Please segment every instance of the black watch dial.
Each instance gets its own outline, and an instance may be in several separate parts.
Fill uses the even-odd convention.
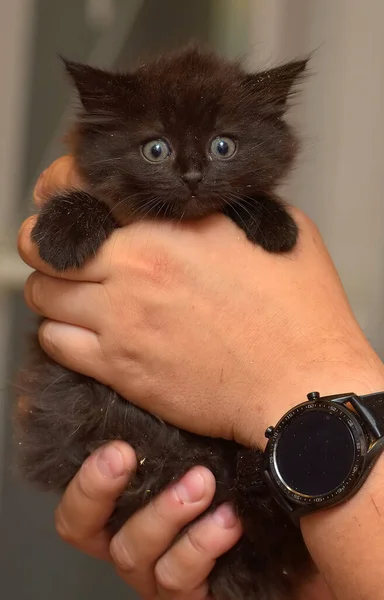
[[[289,497],[297,502],[305,504],[330,500],[336,496],[345,494],[359,477],[363,469],[367,447],[366,437],[359,421],[347,408],[328,401],[303,403],[285,415],[275,428],[266,448],[267,469],[274,484]]]
[[[285,485],[293,491],[308,496],[320,496],[331,493],[348,477],[355,463],[355,443],[350,428],[337,414],[315,409],[303,413],[289,423],[281,435],[276,450],[276,467]]]

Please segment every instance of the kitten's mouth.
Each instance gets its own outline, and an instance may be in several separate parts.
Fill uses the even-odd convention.
[[[204,207],[203,203],[201,202],[201,198],[196,194],[191,194],[185,203],[184,208],[185,218],[191,218],[198,217],[201,213]]]
[[[201,218],[209,215],[215,212],[216,208],[214,203],[208,198],[201,194],[195,194],[190,195],[185,201],[184,203],[180,203],[175,212],[178,213],[180,212],[180,215],[175,215],[176,218],[188,219],[192,219]]]

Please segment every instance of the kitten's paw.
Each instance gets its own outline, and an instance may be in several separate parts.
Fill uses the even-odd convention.
[[[280,210],[275,212],[273,218],[269,219],[269,215],[265,216],[262,220],[260,227],[265,231],[264,235],[260,236],[258,242],[266,251],[273,253],[280,253],[287,252],[293,249],[296,244],[298,235],[298,228],[296,223],[290,214],[282,207]]]
[[[77,191],[55,196],[45,204],[39,215],[35,226],[32,231],[31,238],[38,247],[40,257],[57,271],[63,271],[67,269],[80,268],[90,257],[94,256],[101,245],[108,236],[117,226],[106,205],[84,192]]]
[[[270,253],[278,253],[287,252],[295,246],[298,234],[298,228],[293,218],[287,211],[283,204],[276,198],[265,196],[258,196],[253,200],[242,203],[240,202],[234,206],[230,206],[225,210],[225,214],[231,218],[245,233],[247,237],[251,242],[260,246]]]

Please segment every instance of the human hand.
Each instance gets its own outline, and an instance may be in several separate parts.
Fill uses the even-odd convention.
[[[35,219],[29,219],[20,229],[19,248],[23,260],[39,271],[29,278],[25,291],[27,303],[36,312],[48,318],[40,329],[40,342],[48,354],[67,367],[98,379],[142,407],[181,427],[203,434],[235,439],[244,445],[262,444],[265,427],[274,422],[290,407],[304,399],[307,392],[317,388],[323,394],[351,391],[362,393],[383,389],[383,365],[367,342],[352,313],[331,260],[316,228],[302,213],[294,211],[301,232],[296,250],[287,255],[271,255],[249,243],[240,229],[222,215],[192,223],[180,224],[144,222],[116,231],[104,245],[97,257],[80,270],[58,274],[41,261],[29,235]],[[75,180],[73,163],[67,159],[57,162],[46,175],[38,193],[39,198],[48,196],[53,187]]]
[[[231,548],[240,538],[242,531],[239,520],[227,505],[223,505],[210,515],[193,524],[183,536],[174,541],[181,530],[207,509],[211,502],[215,491],[215,481],[213,475],[203,467],[195,467],[177,484],[162,493],[147,506],[132,516],[113,538],[107,532],[106,525],[119,495],[127,485],[136,467],[136,458],[133,450],[124,442],[113,442],[101,448],[88,458],[68,487],[56,512],[56,527],[61,537],[85,553],[112,562],[121,578],[137,592],[143,600],[209,600],[207,578],[217,558]],[[190,494],[195,494],[196,501],[180,501],[180,485],[184,484]]]

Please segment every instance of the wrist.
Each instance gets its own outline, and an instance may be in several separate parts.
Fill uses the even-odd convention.
[[[265,448],[267,441],[265,437],[265,430],[271,425],[276,425],[283,415],[293,407],[305,401],[308,393],[316,390],[323,396],[335,394],[352,392],[360,395],[367,394],[384,390],[384,365],[377,355],[371,351],[372,355],[368,361],[345,359],[341,361],[326,360],[313,364],[311,368],[296,371],[295,376],[278,378],[262,391],[252,395],[248,403],[248,409],[243,411],[243,417],[236,432],[236,439],[246,446],[253,447]]]
[[[363,598],[381,598],[384,581],[384,577],[382,567],[382,555],[384,548],[384,494],[383,490],[384,468],[384,454],[378,460],[361,489],[348,501],[306,516],[301,519],[301,528],[306,545],[320,572],[327,582],[335,597],[356,600]]]

